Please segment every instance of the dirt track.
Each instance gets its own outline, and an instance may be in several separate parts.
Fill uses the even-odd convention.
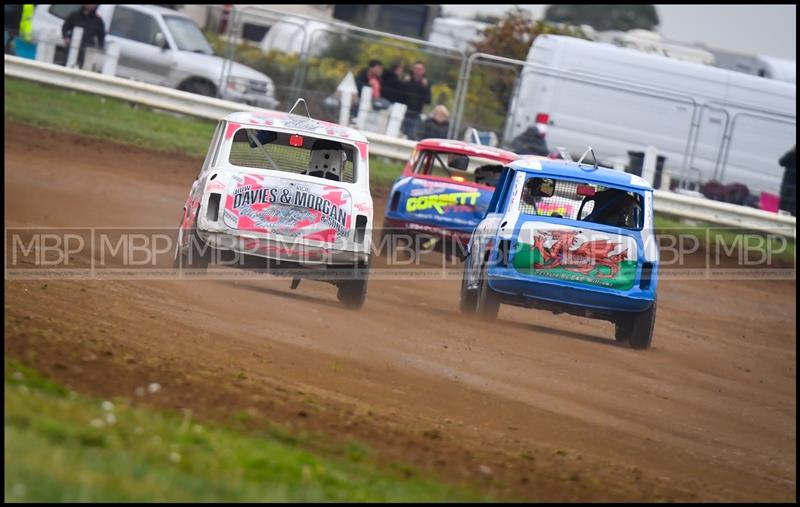
[[[367,441],[387,458],[408,460],[452,480],[483,484],[494,493],[537,500],[689,499],[712,500],[796,500],[796,286],[794,281],[663,281],[659,288],[659,307],[653,349],[639,352],[615,344],[610,323],[503,306],[497,325],[464,318],[458,313],[458,281],[371,281],[366,305],[358,314],[340,309],[331,285],[305,281],[293,292],[284,280],[142,281],[5,281],[6,353],[23,359],[71,386],[100,395],[132,396],[135,388],[157,379],[164,387],[164,396],[149,402],[222,419],[238,410],[346,439],[350,437]],[[175,227],[184,198],[201,161],[43,131],[6,122],[5,227]],[[376,200],[376,223],[380,223],[384,201]]]

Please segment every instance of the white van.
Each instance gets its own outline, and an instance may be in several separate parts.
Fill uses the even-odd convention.
[[[517,95],[512,102],[506,139],[512,139],[534,123],[547,123],[548,144],[565,147],[572,153],[582,153],[589,144],[602,160],[628,160],[627,151],[644,151],[645,146],[652,145],[667,159],[664,167],[674,179],[681,177],[686,156],[686,178],[703,182],[714,179],[727,183],[738,182],[747,185],[752,193],[765,191],[778,194],[783,170],[777,161],[796,141],[796,85],[599,43],[563,36],[543,35],[536,38],[526,61],[540,65],[584,74],[578,81],[527,67],[522,71]],[[614,84],[611,79],[636,84]],[[653,89],[671,90],[666,94]]]

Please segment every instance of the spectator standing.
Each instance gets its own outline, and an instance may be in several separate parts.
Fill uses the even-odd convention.
[[[69,47],[74,28],[79,27],[83,28],[83,34],[79,51],[78,60],[78,67],[82,67],[85,53],[85,48],[90,46],[95,47],[100,49],[104,49],[105,34],[105,26],[103,21],[96,13],[97,5],[91,4],[83,4],[80,8],[69,15],[65,20],[62,27],[62,34],[65,44]]]
[[[392,64],[390,68],[383,71],[382,76],[382,97],[393,103],[406,103],[405,83],[403,82],[404,72],[404,67],[402,61],[397,60]]]
[[[10,54],[15,54],[13,49],[14,39],[18,36],[22,15],[22,5],[14,4],[4,4],[4,37],[5,53]]]
[[[417,61],[412,68],[412,75],[406,78],[406,100],[407,110],[402,127],[403,133],[410,139],[417,139],[417,135],[421,121],[421,115],[423,107],[431,102],[431,90],[430,85],[426,76],[425,67],[421,61]]]
[[[382,64],[379,60],[373,59],[368,62],[367,68],[361,70],[357,75],[355,79],[359,97],[364,86],[370,86],[372,89],[372,96],[373,100],[381,97],[381,79],[383,72],[383,68]]]
[[[779,159],[779,164],[784,167],[784,171],[780,189],[780,200],[779,209],[790,212],[792,216],[796,216],[796,145],[789,150]]]
[[[437,105],[431,113],[430,117],[423,122],[420,130],[419,128],[417,140],[432,138],[440,138],[445,139],[448,137],[449,123],[449,112],[444,105]]]

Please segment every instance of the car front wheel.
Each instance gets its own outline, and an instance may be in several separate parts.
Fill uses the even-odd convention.
[[[459,308],[462,314],[475,314],[477,307],[477,290],[467,288],[467,278],[468,260],[464,267],[464,271],[462,277]]]
[[[499,311],[500,304],[500,300],[496,293],[489,288],[488,277],[488,264],[485,263],[481,271],[477,297],[476,313],[487,320],[492,320],[496,319]]]

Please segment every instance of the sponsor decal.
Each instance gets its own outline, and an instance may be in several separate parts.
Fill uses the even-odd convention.
[[[350,224],[350,198],[347,192],[336,187],[289,183],[273,178],[269,178],[256,175],[245,175],[234,182],[235,187],[228,193],[223,219],[228,226],[289,236],[326,241],[334,241],[338,237],[346,237]]]
[[[635,281],[637,267],[636,250],[635,244],[627,238],[616,236],[619,241],[610,241],[608,235],[598,233],[591,235],[575,229],[547,229],[534,231],[532,244],[520,241],[518,251],[514,254],[513,265],[518,271],[528,274],[554,278],[622,290],[628,290],[632,288]]]
[[[443,214],[449,211],[462,211],[456,207],[465,206],[475,206],[480,196],[480,192],[477,191],[473,192],[459,192],[424,195],[416,197],[409,197],[406,201],[406,212],[412,212],[423,211],[431,209],[435,210],[438,214]]]

